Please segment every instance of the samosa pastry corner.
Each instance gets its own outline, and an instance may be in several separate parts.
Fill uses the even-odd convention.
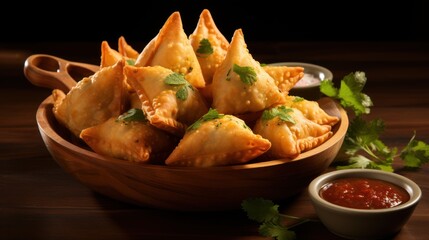
[[[95,152],[102,155],[122,159],[133,162],[144,163],[164,164],[165,159],[178,143],[178,138],[151,125],[145,117],[142,109],[131,109],[118,117],[113,117],[98,125],[84,129],[80,134],[80,138]]]
[[[204,99],[196,88],[191,85],[182,75],[162,66],[153,66],[139,67],[127,65],[124,69],[125,76],[128,84],[134,89],[142,103],[142,108],[147,115],[147,117],[152,125],[179,136],[183,135],[187,127],[194,122],[208,111],[208,107]]]
[[[284,96],[276,85],[274,80],[262,67],[259,62],[254,59],[247,48],[244,38],[242,30],[238,29],[234,34],[226,56],[224,60],[214,74],[212,85],[212,89],[213,101],[212,106],[222,113],[234,115],[261,111],[267,108],[284,101]]]
[[[173,151],[166,161],[166,165],[175,166],[202,167],[209,167],[242,164],[254,159],[267,151],[271,146],[271,142],[259,135],[253,133],[251,129],[246,125],[244,121],[232,115],[219,114],[215,109],[211,109],[205,115],[188,128],[187,132]]]
[[[329,125],[320,125],[304,117],[301,111],[297,109],[288,107],[283,105],[281,105],[265,110],[262,115],[253,128],[254,134],[259,134],[270,141],[272,145],[270,149],[267,152],[267,156],[272,159],[280,159],[284,158],[293,159],[303,152],[315,148],[330,138],[333,134]]]

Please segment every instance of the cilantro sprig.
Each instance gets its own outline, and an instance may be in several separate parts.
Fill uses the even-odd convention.
[[[120,115],[116,120],[117,121],[127,122],[136,121],[143,121],[141,122],[147,121],[147,120],[146,116],[142,110],[143,109],[131,108],[126,112]]]
[[[196,52],[199,58],[200,57],[206,57],[212,54],[213,54],[214,51],[212,46],[209,40],[205,38],[204,38],[199,42],[199,46]]]
[[[364,87],[367,79],[364,72],[357,72],[346,75],[341,81],[340,88],[336,88],[331,80],[325,80],[321,82],[320,91],[331,98],[339,100],[340,104],[345,108],[353,110],[355,117],[351,120],[342,146],[340,151],[349,157],[346,165],[338,165],[336,169],[359,168],[366,168],[377,169],[390,172],[394,171],[392,165],[394,159],[398,157],[403,160],[405,168],[419,168],[424,164],[429,162],[429,145],[421,141],[415,140],[416,134],[415,132],[408,144],[399,152],[397,147],[390,147],[384,144],[380,138],[384,130],[384,122],[380,119],[365,121],[362,115],[370,113],[370,109],[373,105],[371,98],[363,92]]]
[[[295,120],[289,113],[294,111],[291,108],[281,105],[279,106],[264,110],[262,114],[261,119],[266,121],[274,118],[277,117],[282,121],[287,122],[291,122],[289,123],[295,124]]]
[[[205,122],[216,119],[219,119],[225,116],[225,114],[220,114],[216,109],[210,108],[209,111],[200,118],[187,128],[188,131],[197,129]]]
[[[188,95],[188,88],[192,90],[193,90],[193,88],[191,84],[185,79],[183,75],[175,72],[174,72],[170,74],[164,79],[164,83],[171,86],[179,86],[178,90],[176,92],[176,97],[181,100],[183,101],[187,99]]]
[[[385,128],[384,122],[380,119],[366,121],[362,115],[370,113],[370,108],[373,104],[369,96],[363,93],[364,86],[366,82],[365,72],[354,72],[344,77],[341,81],[340,88],[336,88],[331,80],[325,80],[321,82],[320,91],[324,94],[334,99],[337,99],[345,109],[352,109],[355,116],[350,122],[344,141],[340,151],[349,156],[348,165],[339,165],[336,169],[357,168],[366,168],[377,169],[390,172],[394,171],[392,164],[394,159],[398,157],[402,159],[406,168],[416,169],[429,162],[429,144],[415,139],[416,132],[412,137],[406,146],[400,151],[395,147],[389,147],[382,142],[380,138]],[[270,201],[262,198],[250,198],[242,201],[241,207],[246,212],[249,219],[254,220],[260,223],[259,230],[260,235],[273,238],[279,240],[292,240],[296,239],[296,234],[289,229],[299,224],[310,221],[318,221],[280,214],[278,210],[279,206]],[[294,226],[285,226],[281,220],[285,218],[299,220]],[[282,115],[281,111],[269,113],[264,117],[269,118],[275,116]]]
[[[297,238],[295,232],[289,229],[293,227],[306,222],[313,221],[318,221],[310,219],[303,218],[282,214],[279,211],[279,205],[269,200],[262,198],[250,198],[243,200],[241,205],[243,210],[247,213],[248,218],[257,222],[260,223],[259,229],[259,234],[266,237],[271,237],[278,240],[293,240]],[[292,219],[296,221],[292,226],[286,226],[284,219]]]
[[[242,82],[248,85],[253,85],[257,80],[257,75],[255,71],[252,67],[246,66],[240,66],[234,63],[232,71],[238,74]]]

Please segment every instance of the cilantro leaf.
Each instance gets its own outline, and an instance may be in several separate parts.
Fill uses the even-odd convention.
[[[324,80],[321,82],[320,91],[324,94],[328,96],[339,100],[342,106],[346,108],[351,108],[357,116],[370,113],[370,108],[373,104],[371,98],[362,91],[366,83],[367,79],[364,72],[358,72],[347,74],[341,81],[340,88],[335,88],[333,82],[329,79]]]
[[[296,236],[295,232],[288,230],[288,228],[277,224],[274,224],[270,222],[266,222],[262,224],[261,224],[259,228],[259,231],[260,235],[268,237],[272,237],[278,240],[291,240],[296,239]]]
[[[275,204],[270,200],[262,198],[250,198],[243,200],[241,205],[243,210],[246,212],[249,219],[256,221],[260,223],[259,227],[259,231],[260,235],[274,238],[278,240],[292,240],[296,239],[296,235],[294,231],[289,230],[287,226],[281,223],[283,218],[289,218],[295,220],[299,220],[294,226],[307,222],[312,221],[318,221],[309,219],[296,217],[283,214],[279,213],[279,205]]]
[[[224,114],[220,114],[216,109],[210,108],[208,112],[195,122],[187,128],[188,131],[198,129],[201,125],[204,122],[212,120],[221,118],[225,116]]]
[[[354,111],[355,117],[351,120],[342,146],[340,151],[349,156],[348,165],[337,166],[337,169],[352,168],[369,168],[392,172],[394,171],[392,164],[395,158],[399,157],[403,160],[405,167],[413,168],[417,168],[429,162],[429,145],[421,141],[414,140],[415,134],[405,148],[398,154],[398,149],[395,147],[390,148],[383,143],[379,138],[384,130],[384,121],[377,119],[368,122],[363,119],[361,115],[370,113],[370,108],[373,104],[371,98],[362,92],[366,83],[367,79],[364,72],[357,72],[346,75],[341,81],[340,88],[336,88],[331,80],[325,80],[321,82],[320,91],[329,97],[339,100],[340,104],[345,108],[350,108]]]
[[[243,67],[236,64],[234,64],[233,67],[233,72],[234,72],[239,75],[242,82],[248,85],[253,85],[257,80],[257,76],[255,70],[251,67],[247,66],[243,66]]]
[[[134,66],[135,64],[135,59],[127,59],[126,62],[128,65]]]
[[[183,85],[187,83],[187,81],[182,74],[181,74],[174,72],[170,74],[164,79],[164,83],[168,85]]]
[[[261,117],[263,121],[264,120],[270,120],[276,117],[278,117],[281,121],[288,122],[295,124],[295,120],[294,119],[289,113],[294,111],[290,108],[282,105],[281,106],[275,107],[268,109],[264,110]]]
[[[271,200],[267,200],[262,198],[249,198],[242,202],[242,208],[246,211],[249,218],[249,219],[254,220],[260,223],[267,222],[279,223],[280,222],[280,218],[278,210],[279,205],[274,204]]]
[[[404,161],[405,162],[405,166],[411,168],[418,168],[425,164],[429,162],[429,145],[425,143],[422,141],[415,140],[415,132],[414,134],[410,141],[405,148],[401,151],[400,156]]]
[[[353,169],[357,168],[368,169],[376,169],[385,171],[389,172],[393,172],[394,171],[391,165],[389,164],[377,164],[377,163],[362,155],[358,155],[351,157],[349,160],[348,165],[340,166],[342,165],[337,166],[337,169]]]
[[[145,115],[142,110],[143,109],[132,108],[118,117],[116,120],[117,121],[122,121],[126,122],[135,121],[147,121],[147,119]]]
[[[213,54],[214,51],[212,46],[209,40],[205,38],[204,38],[199,42],[199,46],[197,50],[196,51],[198,55],[198,57],[205,57],[211,54]]]
[[[170,74],[164,79],[164,83],[171,86],[179,86],[179,87],[176,92],[176,96],[178,99],[183,101],[187,99],[188,95],[188,90],[187,88],[193,89],[191,84],[190,86],[189,82],[182,76],[184,75],[174,72]]]

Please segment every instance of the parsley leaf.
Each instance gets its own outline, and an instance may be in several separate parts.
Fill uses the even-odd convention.
[[[127,59],[126,62],[128,65],[134,66],[135,64],[135,59]]]
[[[206,57],[214,52],[213,48],[209,40],[205,38],[199,42],[199,46],[197,50],[196,50],[198,57]]]
[[[225,116],[224,114],[220,114],[216,109],[210,108],[208,112],[195,122],[187,128],[188,131],[198,129],[201,125],[204,122],[212,120],[221,118]]]
[[[254,220],[260,223],[267,222],[273,222],[277,224],[280,222],[280,218],[278,210],[279,206],[280,205],[276,205],[270,200],[268,200],[260,198],[251,198],[242,202],[242,207],[247,213],[247,215],[249,219]]]
[[[414,139],[415,134],[405,148],[398,154],[398,149],[395,147],[388,147],[381,141],[380,137],[384,130],[384,121],[377,119],[370,121],[365,121],[361,115],[370,113],[370,108],[373,104],[369,96],[362,92],[367,80],[364,72],[355,72],[347,75],[341,80],[340,89],[336,88],[331,80],[323,80],[320,87],[321,92],[328,96],[338,100],[344,108],[350,108],[354,111],[355,117],[351,120],[342,146],[340,151],[349,157],[347,164],[338,165],[336,169],[359,168],[366,168],[377,169],[390,172],[394,171],[392,165],[395,158],[399,157],[403,160],[405,167],[416,168],[424,164],[429,162],[429,145],[423,142]]]
[[[145,115],[142,110],[143,109],[132,108],[118,117],[116,120],[117,121],[122,121],[126,122],[135,121],[147,121],[147,119]]]
[[[341,105],[346,108],[352,108],[356,115],[369,114],[370,108],[373,104],[369,96],[361,92],[366,84],[367,79],[364,72],[355,72],[347,75],[341,80],[341,84],[339,89],[335,88],[333,84],[332,80],[328,79],[321,81],[320,91],[324,94],[335,99],[340,100]]]
[[[261,117],[263,121],[264,120],[270,120],[276,117],[278,117],[281,121],[288,122],[295,124],[295,121],[289,113],[294,111],[290,108],[282,105],[280,106],[279,106],[264,110]]]
[[[243,66],[243,67],[236,64],[234,64],[233,67],[233,72],[234,72],[239,75],[242,82],[248,85],[253,85],[257,80],[257,76],[255,70],[251,67],[247,66]]]
[[[296,235],[295,232],[288,230],[288,228],[287,227],[269,222],[265,222],[259,227],[259,231],[260,235],[268,237],[272,237],[278,240],[291,240],[296,239]]]
[[[294,231],[289,230],[287,226],[284,225],[282,220],[286,218],[295,220],[299,220],[292,226],[296,226],[303,223],[310,221],[318,221],[281,214],[278,209],[280,206],[269,200],[262,198],[249,198],[242,201],[241,205],[242,209],[246,212],[249,219],[256,221],[260,223],[259,230],[260,235],[268,237],[272,237],[278,240],[292,240],[296,239],[296,235]]]
[[[422,141],[415,140],[415,132],[414,135],[409,142],[405,148],[401,151],[400,156],[404,161],[405,162],[405,166],[411,168],[418,168],[425,164],[429,162],[429,145],[425,143]]]
[[[170,85],[183,85],[187,83],[187,81],[182,74],[181,74],[174,72],[170,74],[164,79],[164,83]]]
[[[178,90],[176,92],[176,97],[181,100],[183,101],[187,99],[188,95],[188,89],[187,91],[188,86],[191,90],[193,90],[192,86],[189,83],[184,77],[183,75],[175,72],[174,72],[170,74],[164,79],[164,83],[171,86],[179,86]]]

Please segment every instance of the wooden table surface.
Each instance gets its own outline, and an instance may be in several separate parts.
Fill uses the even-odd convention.
[[[96,193],[81,184],[61,169],[49,154],[39,134],[35,118],[36,110],[41,101],[50,95],[50,90],[34,86],[26,80],[23,74],[24,61],[29,55],[39,53],[52,54],[69,60],[100,64],[100,43],[63,43],[17,43],[0,45],[0,113],[0,239],[223,239],[269,239],[258,235],[258,223],[248,219],[243,210],[220,212],[177,212],[145,208],[119,202]],[[404,147],[416,131],[416,138],[429,144],[429,43],[425,42],[254,42],[247,45],[254,59],[264,63],[293,61],[315,63],[331,69],[334,74],[334,81],[338,81],[346,74],[356,71],[364,71],[368,79],[364,91],[373,99],[374,105],[369,116],[382,119],[387,126],[381,138],[389,146]],[[422,188],[423,196],[413,215],[402,230],[394,239],[427,239],[429,232],[429,164],[416,171],[400,170],[400,159],[395,159],[396,172],[413,180]],[[317,217],[306,192],[279,205],[281,212],[300,217]],[[330,233],[320,222],[304,223],[292,229],[300,239],[342,239]],[[141,50],[145,43],[132,43]]]

